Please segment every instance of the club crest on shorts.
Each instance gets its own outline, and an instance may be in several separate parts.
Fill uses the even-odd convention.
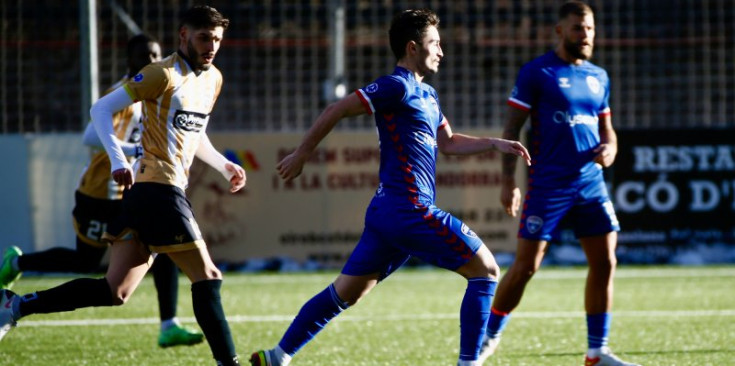
[[[526,227],[530,234],[531,233],[535,233],[539,231],[543,225],[543,221],[540,217],[536,216],[529,216],[526,220]]]
[[[465,235],[471,237],[477,237],[476,233],[472,230],[465,224],[463,223],[461,227],[461,232]]]

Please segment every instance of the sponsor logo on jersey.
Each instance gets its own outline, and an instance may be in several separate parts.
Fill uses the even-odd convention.
[[[586,83],[589,88],[594,94],[598,94],[600,92],[601,86],[599,81],[596,77],[592,76],[587,76],[586,79]]]
[[[174,128],[175,128],[190,132],[199,132],[206,126],[209,116],[205,114],[194,112],[178,110],[175,113],[173,120],[173,124]]]
[[[379,87],[377,83],[371,83],[364,89],[367,93],[372,93],[370,94],[377,92]]]
[[[142,73],[139,73],[133,77],[133,81],[136,82],[140,82],[142,81],[144,77]]]
[[[597,116],[581,115],[572,115],[565,111],[556,111],[553,115],[553,122],[560,124],[569,124],[570,126],[574,126],[579,124],[586,125],[594,125],[598,124],[599,119]]]
[[[526,227],[530,234],[531,233],[535,233],[539,231],[542,227],[544,222],[542,221],[544,220],[537,216],[529,216],[526,220]]]
[[[563,77],[562,77],[558,79],[559,81],[559,87],[564,88],[570,88],[571,86],[571,84],[569,84],[569,78]]]
[[[467,225],[463,223],[461,227],[461,232],[466,235],[470,237],[477,237],[476,233],[470,229]]]

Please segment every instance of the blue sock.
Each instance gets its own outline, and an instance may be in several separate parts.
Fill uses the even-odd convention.
[[[461,307],[460,312],[460,326],[461,330],[460,339],[460,347],[459,360],[477,360],[490,313],[490,308],[497,284],[497,281],[486,278],[470,278],[468,283]]]
[[[278,345],[288,354],[292,356],[302,347],[312,339],[327,325],[329,321],[349,307],[338,296],[332,283],[324,290],[316,295],[303,305],[300,311],[289,327]]]
[[[600,348],[607,345],[612,315],[606,312],[605,313],[595,314],[587,314],[586,319],[587,319],[588,337],[588,347],[592,349],[595,348]]]
[[[492,307],[490,316],[488,322],[486,334],[487,334],[489,338],[498,338],[507,325],[509,321],[511,316],[510,312],[502,312]]]

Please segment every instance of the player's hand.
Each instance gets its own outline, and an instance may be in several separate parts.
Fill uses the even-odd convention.
[[[512,217],[516,217],[521,203],[521,193],[519,188],[515,184],[507,183],[502,183],[501,186],[501,192],[500,199],[501,203],[505,210],[508,215]]]
[[[290,181],[300,175],[306,160],[296,150],[294,152],[285,157],[277,164],[276,168],[280,177],[286,181]]]
[[[234,193],[238,191],[243,188],[246,184],[246,174],[243,168],[236,164],[229,162],[225,165],[225,169],[234,175],[230,178],[230,192]]]
[[[597,163],[601,165],[606,168],[612,165],[615,159],[617,152],[617,146],[613,144],[602,144],[593,150],[597,155],[592,159]]]
[[[497,138],[494,145],[500,152],[506,153],[513,154],[520,157],[524,159],[526,164],[529,166],[531,165],[531,158],[529,153],[525,146],[518,141]]]
[[[112,177],[115,182],[120,185],[124,187],[124,189],[129,189],[134,182],[133,176],[131,170],[126,168],[122,168],[116,170],[112,172]]]

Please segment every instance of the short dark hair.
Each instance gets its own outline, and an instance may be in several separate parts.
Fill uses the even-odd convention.
[[[426,30],[430,26],[438,27],[440,21],[437,15],[432,11],[428,9],[417,9],[415,10],[405,10],[395,15],[391,23],[389,34],[390,46],[397,60],[399,60],[405,56],[405,49],[406,45],[410,40],[420,44]]]
[[[195,29],[202,29],[207,28],[222,27],[226,30],[229,25],[229,19],[226,18],[214,8],[206,5],[196,5],[180,13],[180,28],[184,26],[189,26]]]
[[[146,46],[149,44],[147,43],[156,42],[158,41],[151,36],[147,34],[142,33],[134,36],[129,39],[127,43],[127,55],[132,55],[137,47]]]
[[[558,16],[558,20],[562,20],[566,18],[570,14],[576,15],[582,17],[588,14],[594,14],[593,10],[589,5],[582,1],[568,1],[562,5],[559,9]]]

